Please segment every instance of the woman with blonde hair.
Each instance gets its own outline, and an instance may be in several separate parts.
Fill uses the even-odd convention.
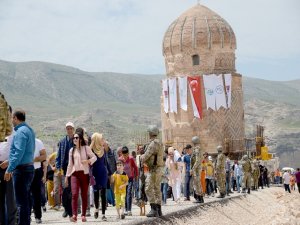
[[[99,195],[101,191],[102,220],[107,222],[107,218],[105,216],[106,204],[107,206],[106,199],[106,190],[108,187],[108,177],[112,174],[108,165],[104,148],[105,141],[102,134],[98,133],[94,133],[91,139],[91,143],[90,147],[96,156],[97,158],[96,162],[93,165],[93,169],[92,169],[96,184],[93,186],[94,196],[95,211],[94,214],[95,219],[97,219],[99,215]]]

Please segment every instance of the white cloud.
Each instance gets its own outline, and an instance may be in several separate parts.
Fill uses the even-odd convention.
[[[0,58],[4,60],[19,61],[28,61],[33,60],[53,62],[73,66],[89,71],[112,71],[128,73],[164,73],[165,71],[161,45],[164,33],[171,22],[177,18],[183,12],[195,4],[197,0],[76,0],[1,0],[0,5]],[[200,2],[219,14],[229,22],[236,34],[238,47],[237,52],[238,63],[245,65],[255,64],[255,60],[266,61],[266,67],[270,61],[279,61],[283,59],[287,64],[289,58],[294,59],[300,56],[300,29],[299,0],[249,0],[245,1],[237,0],[204,0]],[[276,68],[270,68],[270,73],[276,73]],[[291,65],[291,72],[295,71],[294,64]],[[296,71],[291,78],[297,78]],[[244,74],[248,71],[238,71]]]

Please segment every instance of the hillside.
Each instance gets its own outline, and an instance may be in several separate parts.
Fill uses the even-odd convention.
[[[135,137],[143,138],[145,127],[149,124],[156,124],[160,126],[160,96],[161,92],[160,81],[164,76],[161,75],[122,74],[105,72],[99,73],[92,73],[66,66],[41,62],[12,63],[0,60],[0,91],[4,93],[9,103],[14,107],[23,107],[28,113],[28,119],[41,139],[46,142],[47,146],[54,148],[58,140],[64,133],[64,124],[71,119],[78,126],[84,126],[89,132],[102,131],[114,147],[124,144],[134,147]],[[300,80],[281,82],[243,77],[243,84],[245,105],[246,137],[254,137],[256,123],[266,126],[267,141],[272,150],[282,156],[281,161],[283,165],[296,166],[296,162],[300,162]]]

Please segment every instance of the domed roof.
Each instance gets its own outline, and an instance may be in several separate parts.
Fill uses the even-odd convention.
[[[235,35],[230,25],[221,17],[217,13],[202,5],[198,4],[185,12],[177,19],[170,25],[165,34],[163,41],[163,53],[166,57],[169,54],[174,54],[193,49],[203,49],[210,50],[215,48],[216,45],[219,50],[225,48],[227,52],[231,49],[234,52],[236,48],[236,40]]]

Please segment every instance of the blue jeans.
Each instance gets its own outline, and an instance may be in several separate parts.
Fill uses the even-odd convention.
[[[279,176],[275,176],[274,181],[275,184],[279,184],[280,182],[280,177]]]
[[[242,181],[241,176],[238,175],[236,178],[237,191],[240,192],[240,188],[242,184]]]
[[[213,180],[211,179],[206,178],[206,191],[208,195],[209,195],[213,193],[214,195],[214,191]]]
[[[226,172],[226,193],[228,194],[231,190],[231,183],[230,185],[231,180],[230,177],[231,179],[231,174],[228,172]]]
[[[132,199],[133,187],[134,181],[133,183],[133,178],[129,178],[128,183],[128,185],[126,187],[126,200],[125,205],[126,211],[131,211],[132,207]]]
[[[161,183],[162,200],[165,205],[167,201],[167,193],[168,187],[168,183]]]
[[[112,188],[107,189],[106,194],[107,199],[109,204],[113,205],[114,207],[115,205],[115,200],[114,193],[112,189],[113,189],[113,186],[110,187]]]
[[[19,218],[18,219],[18,225],[30,225],[30,217],[31,213],[30,206],[30,189],[31,185],[34,175],[34,169],[33,165],[28,165],[26,166],[17,166],[17,167],[13,173],[13,178],[15,190],[15,195]]]
[[[186,173],[185,178],[184,194],[187,199],[191,198],[190,197],[190,185],[192,177],[190,174],[191,173]]]

